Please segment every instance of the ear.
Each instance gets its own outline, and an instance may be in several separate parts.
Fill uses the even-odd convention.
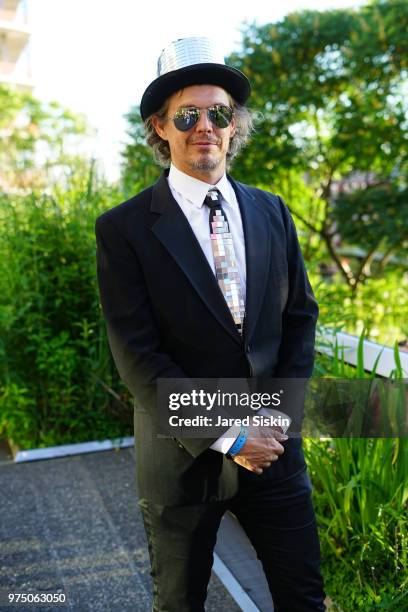
[[[157,116],[153,116],[151,122],[152,120],[152,124],[156,131],[159,136],[164,140],[169,140],[166,136],[166,131],[160,120]]]

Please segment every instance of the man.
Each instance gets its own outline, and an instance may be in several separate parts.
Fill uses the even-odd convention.
[[[216,537],[222,514],[232,510],[249,537],[263,565],[277,612],[325,611],[323,586],[319,568],[319,547],[309,481],[299,439],[288,438],[278,431],[256,431],[254,427],[227,430],[220,438],[159,437],[156,389],[158,379],[229,378],[309,378],[313,367],[314,333],[318,311],[303,263],[294,225],[286,206],[279,197],[234,181],[226,172],[226,165],[250,134],[250,115],[243,106],[251,90],[246,77],[217,58],[207,38],[179,39],[163,51],[159,61],[159,76],[147,88],[141,102],[141,113],[147,128],[147,138],[161,164],[169,166],[156,184],[99,217],[96,224],[98,275],[101,299],[111,349],[121,377],[135,397],[135,443],[140,505],[148,541],[154,587],[154,611],[203,612]]]

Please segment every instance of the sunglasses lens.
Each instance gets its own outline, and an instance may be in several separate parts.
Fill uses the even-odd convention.
[[[189,108],[182,108],[177,111],[175,115],[173,120],[176,128],[181,131],[187,131],[193,127],[198,121],[200,116],[200,112],[199,109]]]
[[[174,124],[177,129],[184,132],[189,130],[196,125],[200,118],[201,111],[197,108],[191,107],[186,108],[180,108],[173,117]],[[214,105],[207,110],[209,120],[218,128],[226,128],[231,122],[233,115],[233,111],[230,107],[223,105]]]
[[[214,125],[220,128],[226,128],[231,122],[233,115],[232,109],[226,106],[222,105],[216,105],[208,109],[208,114],[211,121]]]

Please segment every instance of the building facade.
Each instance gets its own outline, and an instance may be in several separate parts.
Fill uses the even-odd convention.
[[[29,46],[31,32],[29,27],[28,6],[28,0],[0,0],[0,84],[10,85],[16,87],[21,90],[31,91],[34,85],[32,80],[30,63]]]

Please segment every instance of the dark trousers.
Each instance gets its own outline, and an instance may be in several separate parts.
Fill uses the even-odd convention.
[[[210,577],[217,531],[223,514],[229,509],[236,516],[251,542],[262,564],[272,596],[276,612],[322,612],[326,609],[323,602],[325,597],[320,569],[320,552],[314,512],[311,501],[311,487],[309,478],[305,470],[283,481],[275,481],[267,476],[267,469],[260,477],[240,467],[240,484],[238,494],[230,500],[197,505],[169,507],[151,503],[144,499],[139,500],[148,541],[154,592],[153,612],[203,612]]]

